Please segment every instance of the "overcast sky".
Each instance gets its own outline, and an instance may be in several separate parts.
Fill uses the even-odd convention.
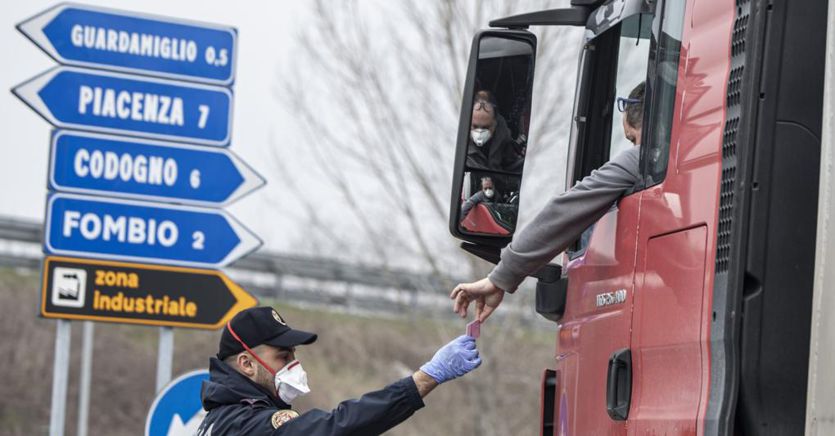
[[[271,131],[280,131],[285,140],[299,140],[298,133],[287,116],[281,116],[281,108],[269,94],[281,62],[288,62],[294,33],[303,22],[307,10],[304,2],[286,0],[254,3],[211,0],[104,0],[91,3],[101,6],[235,26],[239,30],[237,78],[234,88],[235,108],[231,149],[267,179],[268,186],[230,206],[228,210],[264,239],[270,249],[286,249],[282,232],[290,223],[273,210],[268,221],[263,219],[264,203],[268,190],[277,188],[269,183],[275,179],[270,173],[267,143]],[[16,24],[56,4],[54,0],[31,0],[26,2],[3,2],[0,18],[0,59],[4,60],[0,73],[0,129],[3,133],[2,142],[3,157],[0,162],[0,215],[42,220],[46,196],[47,164],[51,126],[9,92],[11,88],[57,64],[15,29]]]

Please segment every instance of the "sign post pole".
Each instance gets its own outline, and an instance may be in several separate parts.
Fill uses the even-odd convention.
[[[156,382],[156,393],[158,393],[170,382],[172,375],[173,351],[173,329],[170,327],[161,327],[160,330]]]
[[[83,321],[83,328],[82,351],[81,361],[78,416],[77,436],[88,436],[89,407],[90,401],[92,364],[93,356],[94,332],[94,323],[90,321]]]
[[[50,418],[50,436],[63,436],[64,431],[69,365],[69,361],[71,334],[71,326],[70,321],[62,319],[58,319],[56,329],[55,358],[53,369],[53,381]]]

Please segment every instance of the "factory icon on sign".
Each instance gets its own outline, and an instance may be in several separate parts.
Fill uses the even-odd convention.
[[[87,272],[82,269],[72,268],[56,267],[53,275],[54,279],[52,286],[52,304],[59,306],[79,308],[83,307],[85,302],[85,296]]]

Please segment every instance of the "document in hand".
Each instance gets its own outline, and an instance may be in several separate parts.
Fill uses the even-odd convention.
[[[479,320],[475,320],[467,324],[466,329],[466,334],[476,339],[478,339],[480,335],[480,322]]]

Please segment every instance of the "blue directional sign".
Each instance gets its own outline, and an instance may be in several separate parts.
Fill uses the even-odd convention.
[[[227,85],[233,82],[236,51],[237,31],[232,27],[216,25],[81,5],[59,4],[19,24],[18,29],[51,57],[62,64],[109,69],[127,72],[158,75],[166,77]]]
[[[150,137],[178,141],[186,141],[203,145],[226,146],[230,140],[233,103],[232,93],[226,88],[169,81],[165,80],[58,66],[16,87],[12,91],[39,114],[57,127]]]
[[[145,430],[145,436],[189,436],[197,434],[197,429],[205,416],[206,412],[202,409],[201,396],[201,390],[203,382],[209,380],[209,372],[205,370],[197,370],[185,374],[177,378],[170,383],[160,392],[150,408],[146,421]]]
[[[75,256],[206,267],[222,267],[258,248],[262,243],[256,236],[224,211],[183,206],[167,206],[151,203],[64,194],[55,194],[48,199],[45,235],[45,251],[49,253]]]
[[[148,200],[211,206],[226,205],[262,186],[264,179],[227,149],[156,143],[148,141],[69,131],[56,131],[52,139],[49,177],[50,188],[54,190],[87,194],[117,196]]]

